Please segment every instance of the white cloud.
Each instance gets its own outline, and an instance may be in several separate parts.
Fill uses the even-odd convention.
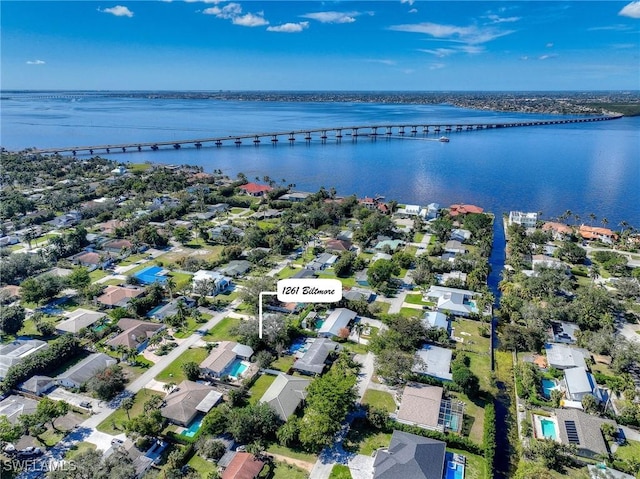
[[[225,0],[184,0],[185,3],[197,3],[214,4],[218,4],[223,2]],[[171,0],[162,0],[165,1],[173,1]]]
[[[413,5],[414,4],[414,0],[401,0],[402,5],[403,4],[408,3],[409,5]]]
[[[378,63],[391,66],[396,65],[397,62],[393,60],[385,59],[367,59],[366,62],[373,63]]]
[[[261,13],[257,14],[247,13],[248,14],[232,18],[232,24],[249,27],[254,27],[268,25],[269,21],[266,20]]]
[[[42,65],[46,63],[47,62],[37,59],[36,60],[32,60],[26,61],[26,64],[31,65]]]
[[[102,9],[98,9],[98,11],[111,14],[115,16],[121,17],[125,16],[130,18],[134,16],[134,13],[125,6],[117,5],[117,6],[109,8]]]
[[[552,58],[554,58],[558,56],[557,54],[546,54],[538,57],[539,60],[546,60]]]
[[[450,48],[423,49],[418,49],[418,51],[431,54],[436,56],[442,58],[458,53],[478,54],[483,52],[484,48],[480,46],[474,45],[461,45],[459,46],[454,46]]]
[[[281,25],[275,26],[269,26],[266,31],[276,32],[291,33],[295,33],[302,32],[303,30],[308,28],[309,22],[303,21],[305,22],[291,23],[286,23]]]
[[[429,67],[430,70],[436,70],[441,69],[445,67],[445,64],[441,63],[433,63],[435,64],[431,64]]]
[[[622,8],[618,15],[637,19],[640,18],[640,1],[634,1]]]
[[[530,59],[529,58],[528,56],[523,56],[519,58],[521,59],[520,60],[526,61]]]
[[[328,11],[326,12],[317,12],[300,15],[304,18],[307,18],[318,21],[322,23],[330,23],[337,24],[352,23],[356,21],[355,17],[361,14],[358,12],[346,12]]]
[[[413,8],[409,10],[408,13],[418,13],[418,10],[415,8]]]
[[[466,43],[472,45],[485,43],[500,37],[514,33],[514,30],[501,30],[491,27],[480,27],[473,25],[464,27],[460,26],[440,24],[425,22],[426,23],[395,25],[388,28],[391,30],[418,33],[429,35],[435,38]]]
[[[629,25],[621,24],[615,24],[613,25],[604,26],[598,27],[592,27],[587,30],[589,31],[625,31],[630,30],[634,28]]]
[[[547,49],[548,48],[552,48],[554,45],[555,44],[550,42],[546,44]]]
[[[213,15],[218,18],[230,20],[236,25],[248,27],[254,27],[268,25],[269,21],[264,18],[264,12],[252,13],[247,13],[243,14],[241,5],[233,2],[226,5],[221,8],[217,6],[207,8],[201,12],[207,15]]]
[[[490,14],[485,17],[483,17],[489,19],[489,24],[510,23],[516,22],[520,20],[522,18],[520,17],[501,17],[497,15],[493,14]]]

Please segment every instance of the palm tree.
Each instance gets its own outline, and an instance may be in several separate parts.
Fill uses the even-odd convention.
[[[359,321],[354,324],[354,331],[357,335],[358,340],[358,344],[360,341],[360,337],[365,328],[365,325],[361,322]]]
[[[170,299],[173,299],[173,290],[174,292],[176,286],[175,282],[172,277],[167,277],[166,281],[164,282],[165,288],[169,291]]]
[[[134,404],[134,400],[133,397],[128,397],[124,399],[123,399],[121,403],[121,404],[122,409],[124,409],[127,415],[127,417],[130,421],[130,415],[129,411],[133,408]]]
[[[576,214],[572,215],[574,216],[575,224],[577,225],[580,220],[580,215]]]
[[[604,216],[601,220],[601,222],[605,228],[606,228],[606,227],[609,222],[607,218],[605,217]]]
[[[170,392],[172,389],[176,387],[176,383],[174,382],[168,382],[170,383],[165,383],[163,386],[163,390]]]
[[[591,213],[588,215],[591,221],[591,226],[593,226],[593,222],[595,222],[597,218],[595,214],[593,213]]]

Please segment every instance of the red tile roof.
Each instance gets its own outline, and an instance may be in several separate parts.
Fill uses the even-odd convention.
[[[262,185],[255,183],[248,183],[243,185],[242,186],[241,184],[240,189],[248,193],[252,194],[259,193],[263,193],[271,191],[272,189],[270,186],[266,185]]]
[[[579,232],[581,236],[585,239],[597,239],[605,237],[610,238],[617,238],[617,235],[611,230],[607,228],[594,227],[583,225],[579,226]]]
[[[542,227],[543,231],[547,231],[551,230],[561,234],[572,234],[572,228],[565,224],[556,222],[545,222]]]
[[[251,454],[244,452],[238,452],[234,457],[222,474],[221,479],[255,479],[262,470],[265,464],[261,460],[257,459]]]
[[[466,204],[454,204],[449,207],[450,211],[449,215],[454,216],[461,215],[472,213],[483,213],[484,209],[480,207],[474,205]]]

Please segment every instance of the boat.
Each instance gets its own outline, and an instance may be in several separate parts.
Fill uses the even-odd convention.
[[[449,142],[450,140],[449,138],[445,136],[441,136],[439,139],[440,142]]]

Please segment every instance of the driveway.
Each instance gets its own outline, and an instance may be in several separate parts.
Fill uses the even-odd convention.
[[[618,332],[627,339],[633,342],[640,342],[640,335],[635,331],[640,331],[640,325],[627,323],[625,323],[621,326],[618,326]]]
[[[61,387],[57,387],[49,393],[46,396],[53,400],[64,401],[82,410],[98,413],[103,410],[103,404],[100,400],[80,394],[70,392]],[[85,402],[91,403],[91,408],[87,408],[80,405],[80,404]]]

